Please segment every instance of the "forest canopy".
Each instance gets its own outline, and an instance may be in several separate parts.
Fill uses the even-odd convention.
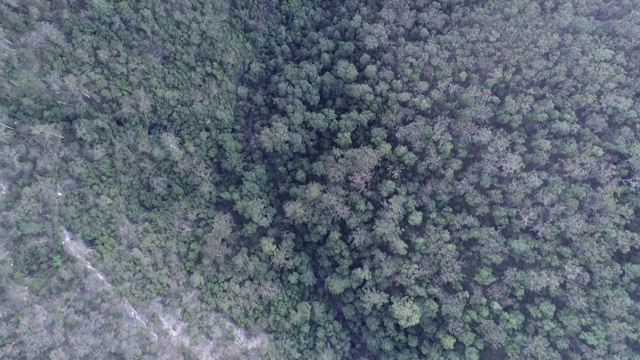
[[[17,0],[0,4],[0,277],[0,358],[31,359],[117,358],[412,359],[631,359],[640,355],[640,5],[630,0],[469,1],[465,0],[308,1],[288,0],[235,1]],[[172,310],[173,327],[160,309]],[[100,287],[93,279],[104,273]]]

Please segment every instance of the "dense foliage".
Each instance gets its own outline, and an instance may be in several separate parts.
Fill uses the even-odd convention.
[[[94,249],[93,257],[121,293],[142,307],[160,298],[166,306],[181,307],[185,322],[213,309],[254,334],[267,332],[276,345],[260,353],[264,358],[415,359],[631,359],[640,355],[640,202],[638,197],[640,162],[640,6],[628,0],[518,1],[300,1],[296,0],[155,2],[99,1],[26,1],[0,3],[0,210],[6,256],[0,258],[2,273],[16,285],[39,286],[39,301],[58,297],[78,282],[60,272],[75,260],[62,249],[62,225]],[[20,359],[78,350],[62,338],[33,349],[16,324],[41,308],[11,300],[11,284],[0,288],[3,305],[0,351]],[[152,343],[135,352],[116,347],[108,350],[130,359],[159,353]],[[184,294],[197,290],[198,304],[184,308]]]

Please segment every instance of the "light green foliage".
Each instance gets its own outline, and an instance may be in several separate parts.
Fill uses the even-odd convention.
[[[347,61],[343,60],[339,60],[335,66],[334,71],[337,77],[347,82],[352,82],[357,78],[358,72],[355,66]]]
[[[281,152],[289,150],[288,143],[291,137],[286,126],[281,123],[277,122],[272,125],[263,129],[260,134],[260,141],[263,148],[268,152]]]
[[[250,200],[239,202],[236,209],[241,213],[248,219],[263,227],[268,226],[271,222],[273,218],[273,211],[267,204],[265,200],[259,199],[254,199]]]
[[[417,226],[421,224],[423,219],[422,213],[420,212],[413,212],[409,215],[408,219],[408,223],[413,226]]]
[[[336,277],[331,277],[326,280],[326,285],[329,291],[333,294],[340,294],[344,292],[350,285],[350,283],[348,279],[344,279]]]
[[[418,324],[420,320],[421,314],[420,307],[409,298],[407,296],[402,298],[397,298],[392,300],[391,310],[394,317],[398,322],[399,325],[404,328],[410,327]]]
[[[388,303],[389,295],[385,293],[369,287],[364,287],[360,292],[360,298],[363,304],[363,306],[367,313],[371,311],[371,310],[375,308],[379,308],[384,304]]]
[[[442,335],[440,338],[440,342],[442,346],[445,350],[451,350],[455,347],[456,340],[453,336],[446,334],[447,335]]]
[[[437,303],[433,300],[431,299],[427,299],[424,304],[424,309],[423,314],[428,317],[432,318],[436,317],[439,307]]]
[[[490,269],[488,268],[480,268],[474,277],[474,280],[479,283],[486,286],[490,284],[496,280],[494,276],[492,274]]]

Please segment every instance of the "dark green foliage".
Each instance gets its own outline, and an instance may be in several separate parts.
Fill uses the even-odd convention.
[[[638,354],[640,239],[638,190],[640,166],[638,84],[640,67],[638,7],[629,2],[579,1],[488,1],[481,4],[465,1],[272,1],[254,2],[130,2],[8,3],[0,6],[0,201],[6,246],[15,267],[6,272],[16,284],[30,284],[43,300],[70,285],[61,280],[47,286],[43,278],[60,278],[71,260],[60,246],[20,246],[39,237],[54,239],[63,225],[94,250],[94,257],[124,295],[142,305],[160,298],[169,306],[183,306],[185,295],[197,289],[198,303],[182,313],[186,322],[213,310],[255,333],[269,332],[278,351],[262,353],[266,358],[529,359],[633,358]],[[15,357],[50,356],[56,346],[28,348],[22,339]],[[127,358],[157,353],[152,344],[139,352],[111,349]],[[23,306],[8,307],[16,324],[29,317]],[[12,340],[1,340],[1,353]]]

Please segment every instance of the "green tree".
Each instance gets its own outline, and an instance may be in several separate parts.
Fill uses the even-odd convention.
[[[402,328],[410,327],[416,325],[420,322],[420,318],[422,314],[419,306],[413,302],[413,300],[408,297],[404,297],[402,298],[393,298],[392,301],[391,310],[394,317]]]

